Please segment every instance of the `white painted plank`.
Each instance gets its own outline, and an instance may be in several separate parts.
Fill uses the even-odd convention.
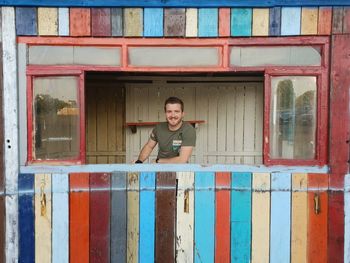
[[[235,109],[236,99],[235,97],[236,89],[234,85],[230,85],[227,89],[226,97],[227,109],[226,119],[227,121],[226,127],[227,147],[227,151],[234,151],[234,147],[235,139],[234,141],[235,135]],[[234,157],[226,157],[226,163],[230,164],[234,163]]]
[[[244,110],[244,151],[254,151],[255,131],[255,111],[256,113],[255,106],[255,87],[248,83],[245,86],[245,94],[244,99],[245,97]],[[254,157],[250,157],[248,156],[244,157],[244,164],[254,164]]]
[[[19,42],[18,47],[18,75],[19,95],[18,93],[19,99],[19,105],[22,105],[19,109],[19,133],[20,161],[20,165],[25,165],[27,158],[27,111],[26,80],[26,76],[27,54],[27,45]]]
[[[205,124],[199,125],[199,126],[196,131],[196,137],[197,135],[196,142],[196,146],[195,150],[196,154],[196,158],[195,162],[198,163],[206,163],[203,154],[204,150],[207,150],[207,146],[204,142],[204,136],[206,132],[207,128],[207,109],[205,104],[204,103],[208,101],[204,98],[203,88],[196,86],[198,87],[195,87],[196,101],[196,111],[195,115],[196,119],[202,120],[206,120]]]
[[[243,141],[244,115],[244,87],[241,85],[237,85],[236,90],[236,97],[235,124],[235,151],[243,151]],[[243,157],[241,156],[237,156],[239,157],[235,157],[235,163],[238,164],[243,164]]]
[[[218,104],[218,91],[216,87],[215,86],[213,87],[208,89],[207,92],[208,97],[209,101],[208,106],[209,104],[208,121],[208,135],[207,137],[208,151],[217,151],[217,132]],[[214,156],[208,156],[208,162],[209,164],[213,164],[217,162],[217,158],[214,154]]]
[[[6,198],[5,196],[6,220],[5,246],[6,252],[6,263],[18,262],[18,198],[16,194],[18,189],[17,183],[19,162],[18,155],[18,107],[17,100],[18,96],[17,91],[17,70],[16,43],[15,20],[15,11],[13,7],[2,7],[2,17],[1,21],[2,31],[3,59],[3,103],[4,125],[4,137],[5,141],[4,154],[4,158],[6,165],[4,169]]]
[[[178,186],[177,205],[177,209],[176,246],[177,262],[193,262],[193,257],[194,219],[194,194],[193,190],[194,186],[194,172],[177,172]]]
[[[345,220],[344,244],[344,262],[349,263],[350,261],[350,174],[347,174],[345,177],[345,188],[344,186],[345,191],[345,195],[344,199],[345,203],[344,207],[345,211]]]
[[[62,36],[69,36],[69,8],[59,8],[59,35]]]
[[[263,87],[262,83],[255,84],[256,86],[256,98],[255,117],[256,115],[255,124],[255,151],[260,151],[262,155],[255,157],[254,163],[257,164],[262,164],[263,160],[262,158],[263,144],[262,146],[263,138],[263,112],[264,114],[263,95],[264,97]]]
[[[218,122],[217,129],[217,143],[218,141],[217,150],[220,151],[226,151],[226,147],[227,143],[226,139],[227,137],[226,131],[227,119],[226,117],[228,113],[227,111],[226,92],[226,87],[224,86],[219,86],[218,89],[218,107],[217,124]],[[226,163],[226,157],[224,156],[218,156],[217,161],[217,163]]]
[[[186,37],[197,37],[198,33],[198,9],[196,8],[189,8],[187,9],[186,10],[186,34],[185,32]]]

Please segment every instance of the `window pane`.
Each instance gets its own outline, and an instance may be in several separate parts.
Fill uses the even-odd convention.
[[[316,95],[317,82],[316,77],[308,76],[294,76],[292,77],[272,77],[271,89],[272,87],[271,110],[270,137],[271,141],[270,148],[271,158],[293,159],[315,159],[315,142],[316,120]]]
[[[34,103],[33,116],[34,125],[33,146],[35,159],[64,159],[77,158],[79,151],[79,123],[78,86],[78,77],[41,77],[39,78],[34,78]]]

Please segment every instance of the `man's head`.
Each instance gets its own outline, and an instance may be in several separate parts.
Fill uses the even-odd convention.
[[[173,129],[179,128],[178,126],[180,125],[184,116],[184,104],[182,100],[176,97],[170,97],[164,102],[164,107],[166,119],[170,128],[175,128]]]

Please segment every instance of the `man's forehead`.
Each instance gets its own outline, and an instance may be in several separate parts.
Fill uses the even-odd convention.
[[[167,105],[166,103],[166,107],[167,111],[169,109],[180,109],[181,111],[181,104],[177,103],[168,103]]]

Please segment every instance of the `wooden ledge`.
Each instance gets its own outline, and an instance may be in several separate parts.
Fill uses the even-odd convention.
[[[161,123],[159,122],[127,122],[126,125],[128,127],[131,129],[132,133],[136,133],[137,131],[137,126],[156,126],[154,125]],[[197,127],[198,124],[201,124],[206,122],[203,120],[189,120],[184,122],[190,123],[193,127]]]

